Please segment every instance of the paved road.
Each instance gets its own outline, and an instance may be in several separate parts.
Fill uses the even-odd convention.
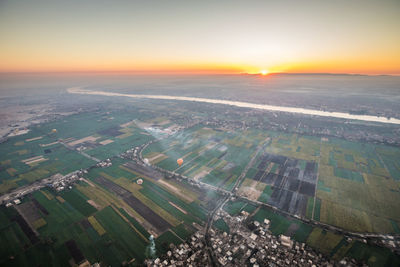
[[[11,200],[22,197],[23,196],[38,190],[47,186],[47,184],[48,184],[61,181],[69,177],[78,173],[78,171],[74,171],[66,175],[54,175],[54,176],[37,181],[29,185],[23,186],[16,189],[9,193],[0,196],[0,203],[5,203],[10,201]]]
[[[229,195],[225,196],[217,205],[208,218],[205,230],[205,235],[207,250],[209,254],[209,256],[212,260],[212,264],[215,265],[216,260],[212,251],[210,247],[209,232],[209,230],[212,224],[215,215],[229,200],[233,193],[237,191],[237,188],[245,177],[248,170],[253,166],[256,159],[258,155],[263,149],[265,146],[265,142],[261,143],[263,144],[258,145],[257,149],[253,156],[241,173],[241,174],[236,181],[234,187],[229,191]],[[220,191],[220,188],[216,188],[219,189]]]
[[[309,224],[314,226],[318,226],[322,228],[337,232],[350,237],[363,238],[376,238],[382,240],[391,240],[393,236],[395,238],[400,238],[400,234],[392,234],[388,235],[375,233],[361,232],[355,232],[347,231],[341,228],[323,223],[313,220],[306,219],[295,215],[281,210],[276,207],[260,201],[254,200],[241,196],[236,193],[237,188],[240,184],[240,181],[245,178],[245,175],[250,167],[254,164],[256,157],[265,144],[265,143],[257,147],[257,151],[247,165],[237,180],[232,190],[230,191],[198,181],[196,181],[190,178],[185,176],[180,176],[204,188],[220,192],[227,196],[223,199],[211,213],[206,226],[206,232],[208,232],[212,219],[217,211],[224,206],[230,197],[235,197],[246,201],[257,206],[263,206],[273,210],[276,212],[288,217],[303,221],[304,223]],[[166,172],[172,174],[171,172],[164,170]]]

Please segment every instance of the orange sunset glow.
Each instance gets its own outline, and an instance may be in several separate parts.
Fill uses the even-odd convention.
[[[0,72],[88,72],[92,71],[117,72],[122,71],[180,73],[259,73],[264,74],[281,72],[304,73],[353,73],[376,74],[400,74],[400,18],[400,3],[396,1],[310,1],[302,2],[268,1],[234,2],[229,4],[224,1],[186,2],[174,1],[162,2],[156,5],[145,2],[74,1],[70,2],[24,1],[1,1],[0,6]]]

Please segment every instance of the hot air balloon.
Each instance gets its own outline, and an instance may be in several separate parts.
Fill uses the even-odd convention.
[[[136,181],[138,185],[141,185],[143,183],[143,179],[139,179]]]
[[[181,158],[180,157],[177,161],[177,162],[180,167],[183,163],[183,159]]]

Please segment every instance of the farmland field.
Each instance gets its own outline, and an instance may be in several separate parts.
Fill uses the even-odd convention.
[[[381,256],[368,257],[367,253],[375,253],[374,248],[345,240],[343,236],[286,216],[281,212],[339,227],[345,230],[360,232],[400,233],[400,195],[399,164],[395,159],[400,157],[400,149],[388,146],[251,128],[226,128],[201,122],[184,127],[186,121],[180,118],[173,120],[159,114],[162,106],[152,107],[150,113],[128,107],[129,112],[107,111],[103,110],[66,116],[62,119],[33,126],[28,133],[10,138],[0,144],[0,193],[6,193],[57,174],[65,175],[77,170],[86,170],[75,184],[60,191],[48,185],[22,198],[22,203],[9,208],[0,207],[0,238],[10,243],[8,247],[2,244],[0,265],[17,266],[27,264],[42,265],[49,262],[57,266],[84,259],[92,263],[99,261],[115,267],[124,262],[139,265],[148,255],[151,234],[154,238],[157,256],[168,251],[169,243],[180,244],[206,224],[208,216],[222,196],[215,191],[193,186],[193,182],[231,192],[237,182],[236,199],[230,199],[222,209],[233,216],[245,212],[253,219],[261,222],[266,218],[271,219],[270,230],[275,235],[284,234],[338,259],[348,255],[376,264],[396,260],[385,249],[379,252]],[[136,149],[148,143],[140,153],[147,165],[119,155],[129,149]],[[222,217],[214,222],[213,227],[229,233],[229,227]],[[112,165],[103,168],[96,166],[97,162],[109,158]],[[176,179],[149,166],[154,165],[181,178]],[[280,212],[257,205],[261,203],[277,208]],[[177,163],[178,158],[184,159],[181,167]],[[200,111],[195,118],[203,118]],[[175,107],[184,110],[182,106]]]

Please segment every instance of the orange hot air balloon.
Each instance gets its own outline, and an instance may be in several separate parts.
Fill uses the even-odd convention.
[[[177,161],[177,162],[180,167],[183,163],[183,159],[181,158],[180,157]]]

